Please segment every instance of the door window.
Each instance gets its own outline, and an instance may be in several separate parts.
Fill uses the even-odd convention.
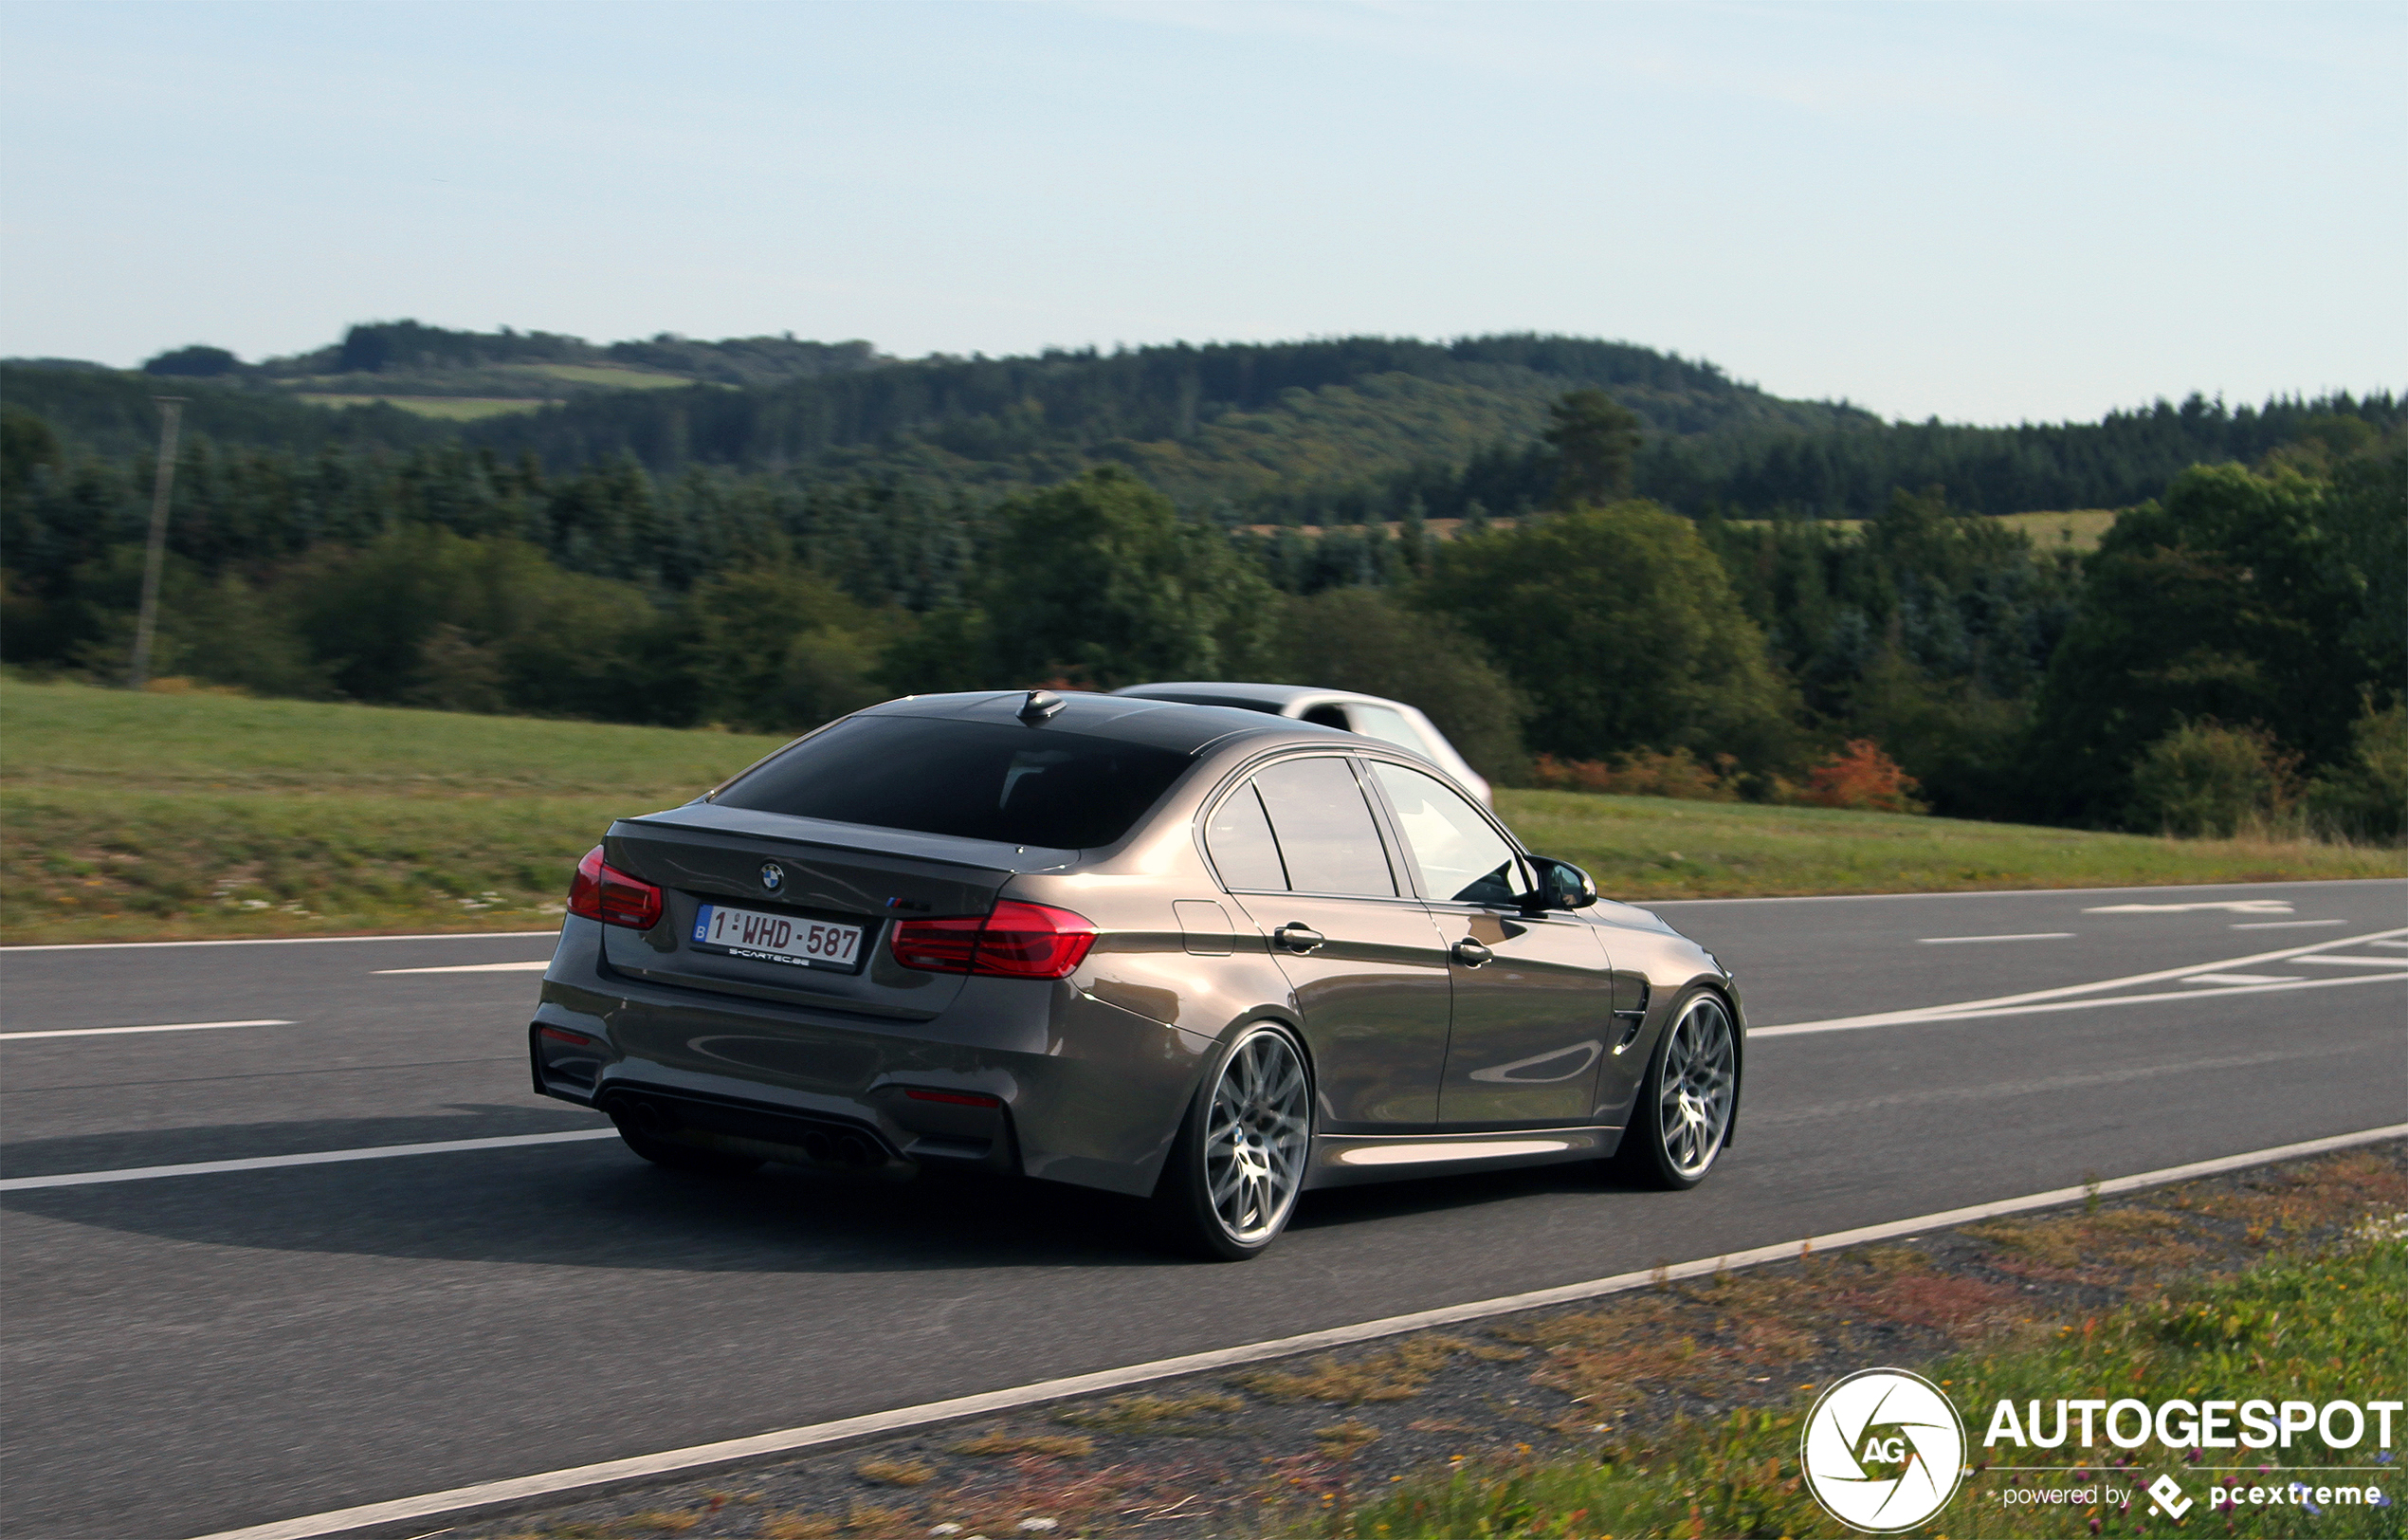
[[[1232,890],[1275,891],[1287,889],[1288,883],[1267,815],[1250,780],[1224,798],[1209,818],[1206,830],[1207,848],[1225,887]]]
[[[1524,864],[1490,823],[1464,798],[1430,775],[1391,763],[1375,761],[1372,768],[1396,815],[1413,855],[1419,864],[1428,895],[1433,901],[1519,908],[1534,890]]]
[[[1392,897],[1398,893],[1376,823],[1351,766],[1335,756],[1288,761],[1262,770],[1254,779],[1276,837],[1291,889],[1300,892]]]

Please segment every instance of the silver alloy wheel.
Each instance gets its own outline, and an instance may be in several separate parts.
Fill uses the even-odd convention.
[[[1301,1189],[1309,1140],[1309,1092],[1304,1070],[1290,1040],[1280,1031],[1259,1027],[1237,1046],[1221,1070],[1210,1105],[1203,1152],[1207,1191],[1217,1222],[1231,1240],[1249,1246],[1276,1233]]]
[[[1700,1177],[1718,1154],[1730,1121],[1735,1079],[1735,1051],[1729,1018],[1722,1003],[1710,995],[1695,999],[1674,1026],[1666,1049],[1659,1078],[1659,1126],[1666,1161],[1682,1178]]]

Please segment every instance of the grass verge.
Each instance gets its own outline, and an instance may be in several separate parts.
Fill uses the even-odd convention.
[[[10,681],[0,686],[0,940],[14,944],[403,930],[534,928],[556,915],[570,869],[613,816],[682,803],[778,744],[767,737],[249,698],[205,692],[143,694]],[[1587,866],[1608,895],[1642,901],[1690,897],[2284,880],[2408,875],[2408,852],[2302,842],[2186,841],[1852,812],[1505,790],[1498,806],[1535,849]]]
[[[779,739],[204,694],[135,694],[71,686],[0,684],[0,938],[12,943],[171,939],[386,930],[521,929],[555,924],[571,870],[614,816],[681,803],[776,746]]]
[[[1608,895],[1637,901],[1703,897],[2138,886],[2408,876],[2408,851],[2293,839],[2180,839],[1900,815],[1528,790],[1502,790],[1497,807],[1533,850],[1586,867]]]

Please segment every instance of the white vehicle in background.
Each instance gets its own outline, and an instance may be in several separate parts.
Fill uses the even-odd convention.
[[[1122,688],[1114,694],[1255,710],[1368,736],[1403,748],[1431,761],[1486,805],[1493,803],[1489,784],[1464,761],[1451,744],[1420,710],[1405,703],[1358,693],[1300,686],[1212,681],[1149,683]]]

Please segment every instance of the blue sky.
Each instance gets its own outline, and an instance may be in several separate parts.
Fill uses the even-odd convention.
[[[1782,394],[1847,397],[1889,415],[1988,422],[2078,417],[2197,389],[2232,397],[2408,385],[2408,6],[1092,4],[9,4],[0,24],[0,353],[135,360],[199,339],[254,358],[319,344],[363,318],[556,330],[604,339],[657,333],[866,338],[900,355],[1374,332],[1435,337],[1527,328],[1618,338],[1706,358]]]

